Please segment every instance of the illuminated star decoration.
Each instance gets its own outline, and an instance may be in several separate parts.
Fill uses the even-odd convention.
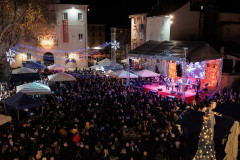
[[[11,65],[14,61],[15,63],[15,52],[14,54],[10,48],[8,52],[6,52],[7,60],[10,64]]]
[[[121,47],[119,45],[119,44],[120,43],[115,40],[112,44],[111,42],[111,48],[114,48],[112,49],[116,50]]]

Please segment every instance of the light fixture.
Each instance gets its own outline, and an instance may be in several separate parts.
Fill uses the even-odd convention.
[[[173,19],[173,17],[174,16],[170,15],[170,19]]]

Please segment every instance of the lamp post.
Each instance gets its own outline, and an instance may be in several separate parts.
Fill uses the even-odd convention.
[[[128,87],[130,83],[130,70],[129,57],[129,52],[128,54],[129,50],[129,44],[126,44],[126,57],[128,61],[127,62],[127,67],[128,75],[126,83],[126,87]]]
[[[182,93],[182,100],[184,103],[185,99],[185,95],[186,81],[186,61],[188,50],[188,48],[186,47],[183,48],[184,52],[183,65],[183,78]]]

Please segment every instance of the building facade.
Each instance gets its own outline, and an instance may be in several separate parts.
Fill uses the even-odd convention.
[[[171,22],[172,16],[168,15],[164,16],[161,16],[147,17],[147,22],[146,37],[146,41],[150,40],[163,41],[169,41],[170,39],[170,32]]]
[[[236,43],[240,43],[240,14],[236,13],[228,13],[218,12],[217,15],[217,22],[216,39],[219,41],[232,41]]]
[[[24,39],[18,46],[17,53],[15,57],[15,62],[10,66],[13,68],[21,67],[23,61],[39,61],[46,66],[54,64],[62,64],[68,67],[73,69],[78,68],[84,68],[88,67],[87,58],[88,60],[88,54],[87,21],[87,5],[80,5],[64,4],[56,3],[54,4],[50,4],[47,8],[49,14],[48,19],[48,23],[47,27],[41,27],[36,35],[37,39]]]
[[[88,24],[88,46],[89,48],[101,45],[105,43],[105,24]]]
[[[132,50],[139,46],[145,42],[146,42],[146,27],[147,21],[146,16],[147,18],[147,13],[141,13],[143,14],[138,14],[130,15],[129,18],[131,18],[131,50]]]

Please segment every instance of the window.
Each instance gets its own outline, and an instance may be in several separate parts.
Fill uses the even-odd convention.
[[[152,40],[153,36],[152,38],[152,33],[150,36],[150,40]]]
[[[133,43],[133,48],[134,50],[137,46],[137,43]]]
[[[37,37],[39,43],[43,38],[43,36],[41,35]]]
[[[65,53],[65,58],[68,58],[68,53]]]
[[[79,41],[82,41],[83,39],[83,34],[81,33],[77,36],[79,37]]]
[[[51,18],[52,20],[56,20],[56,14],[55,10],[51,10]]]
[[[56,35],[52,35],[52,39],[53,41],[57,41],[57,39]]]
[[[138,23],[137,22],[137,18],[135,16],[134,20],[134,24]]]
[[[143,23],[144,17],[142,16],[141,15],[140,22],[142,25]]]
[[[31,53],[27,53],[27,60],[31,60]]]
[[[150,26],[153,26],[153,22],[154,22],[152,18],[150,21]]]
[[[161,41],[164,41],[164,34],[161,34],[160,37],[161,37]]]
[[[166,24],[165,23],[165,19],[162,20],[162,25]]]
[[[134,33],[133,38],[136,39],[137,37],[137,33],[135,29],[134,31],[133,35]]]
[[[140,39],[143,39],[143,34],[144,33],[140,32]]]
[[[78,20],[83,20],[83,14],[82,13],[78,13]]]
[[[67,13],[63,13],[63,20],[67,20],[68,18],[68,14]]]

